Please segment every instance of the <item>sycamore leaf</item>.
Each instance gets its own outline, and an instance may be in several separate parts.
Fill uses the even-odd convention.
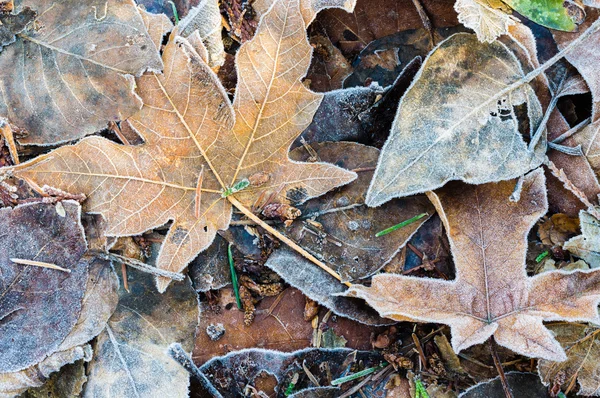
[[[150,39],[136,6],[133,1],[105,0],[81,1],[26,0],[18,2],[16,9],[20,11],[28,6],[37,12],[37,19],[18,35],[15,42],[0,51],[0,117],[5,117],[13,124],[29,132],[28,136],[22,139],[21,143],[46,145],[77,139],[106,127],[107,122],[125,119],[140,109],[141,103],[132,91],[134,83],[130,75],[140,76],[146,70],[162,70],[162,63],[156,47]]]
[[[577,394],[587,396],[600,396],[600,386],[598,382],[598,375],[600,371],[600,342],[598,338],[600,334],[600,329],[585,324],[558,323],[548,326],[566,351],[567,357],[566,362],[553,362],[541,359],[538,364],[538,372],[544,384],[552,384],[560,380],[565,380],[561,383],[565,389],[573,390],[576,379],[580,387]]]
[[[383,316],[398,320],[443,323],[450,325],[452,330],[452,346],[456,352],[483,342],[493,335],[498,343],[520,354],[552,360],[565,360],[565,352],[542,322],[546,320],[567,320],[598,321],[597,305],[600,300],[600,272],[568,272],[556,271],[543,273],[531,278],[525,272],[526,238],[532,226],[547,210],[545,179],[541,168],[524,177],[521,199],[516,203],[508,200],[514,188],[514,180],[476,186],[454,183],[435,193],[429,195],[445,225],[456,266],[456,279],[452,281],[384,274],[374,276],[371,287],[353,285],[349,290],[350,294],[364,299]]]
[[[458,33],[439,44],[426,60],[412,85],[401,100],[390,136],[383,148],[366,200],[368,206],[377,206],[395,197],[400,197],[435,189],[452,180],[461,180],[473,184],[477,184],[514,178],[540,165],[546,150],[545,130],[533,148],[524,140],[523,135],[533,136],[542,118],[541,106],[531,86],[525,83],[512,91],[509,86],[525,76],[520,63],[510,50],[500,42],[482,43],[472,34]],[[521,134],[515,108],[526,104],[530,127],[529,131]]]
[[[600,221],[587,212],[582,210],[579,215],[582,234],[571,239],[564,244],[563,247],[574,255],[581,258],[588,263],[591,268],[596,268],[600,267]]]
[[[138,91],[144,102],[143,109],[128,120],[146,142],[138,147],[122,146],[100,137],[90,137],[73,146],[66,146],[23,165],[15,174],[35,183],[43,183],[68,191],[85,193],[88,198],[85,204],[87,212],[101,213],[108,222],[108,235],[117,236],[138,234],[173,220],[157,261],[158,268],[179,272],[213,241],[217,230],[227,229],[231,218],[231,203],[248,208],[263,194],[272,194],[276,201],[302,202],[353,180],[356,174],[326,163],[297,163],[288,158],[288,147],[310,122],[323,96],[312,92],[299,81],[309,68],[311,49],[306,37],[306,26],[298,1],[277,1],[262,18],[254,39],[242,45],[237,54],[238,86],[232,107],[216,76],[194,48],[203,46],[197,34],[189,40],[174,36],[164,50],[165,75],[146,75],[137,80]],[[224,199],[224,192],[258,173],[269,178],[262,186],[252,186]],[[169,281],[161,278],[158,283],[159,290],[164,291]]]
[[[479,40],[483,42],[492,42],[502,35],[508,33],[509,26],[514,25],[515,21],[504,11],[496,7],[497,3],[502,4],[495,0],[457,0],[454,7],[458,15],[459,22],[475,31]]]
[[[578,16],[584,16],[583,9],[573,1],[555,0],[502,0],[516,11],[536,23],[549,28],[564,31],[573,31],[582,20]]]

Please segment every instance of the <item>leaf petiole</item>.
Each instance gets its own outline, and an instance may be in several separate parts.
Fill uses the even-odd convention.
[[[376,237],[380,237],[388,234],[399,229],[409,225],[429,215],[428,213],[422,213],[402,222],[393,226],[376,233],[375,235]]]

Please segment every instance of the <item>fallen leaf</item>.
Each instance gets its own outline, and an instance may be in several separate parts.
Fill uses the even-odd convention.
[[[244,322],[244,312],[237,309],[234,293],[230,287],[221,290],[217,303],[201,302],[200,307],[200,317],[193,355],[194,362],[202,364],[214,357],[221,356],[233,351],[250,348],[262,348],[287,352],[310,347],[313,341],[313,325],[304,319],[305,296],[296,288],[288,288],[277,296],[264,298],[256,307],[255,318],[248,327]],[[367,350],[371,348],[369,335],[380,332],[375,328],[366,326],[344,318],[337,318],[334,322],[331,318],[322,327],[347,341],[347,348]],[[319,321],[323,320],[327,310],[320,310]]]
[[[221,39],[222,22],[218,0],[204,0],[194,7],[190,9],[187,15],[178,23],[178,32],[181,36],[186,37],[197,31],[205,46],[208,53],[208,65],[211,67],[219,67],[223,65],[225,61],[225,52],[222,37]]]
[[[581,211],[579,216],[581,225],[582,234],[571,239],[564,244],[563,247],[574,255],[581,258],[589,264],[591,268],[596,268],[600,267],[600,221],[594,218],[592,215],[585,211]]]
[[[502,9],[502,3],[497,0],[457,0],[454,7],[458,15],[458,21],[467,27],[473,29],[476,33],[479,41],[484,42],[491,43],[497,39],[501,35],[508,33],[509,27],[517,23]]]
[[[545,385],[552,385],[560,379],[564,380],[561,384],[564,390],[573,390],[577,379],[579,386],[578,395],[593,396],[600,396],[600,391],[597,378],[600,367],[598,360],[600,353],[600,343],[598,339],[599,329],[584,324],[564,323],[549,324],[548,327],[554,334],[565,350],[568,359],[563,362],[554,362],[541,359],[538,364],[538,372]]]
[[[20,139],[20,143],[44,145],[60,143],[76,139],[105,128],[108,122],[122,120],[136,112],[142,104],[133,92],[134,83],[130,75],[140,76],[146,70],[159,71],[163,67],[157,49],[146,32],[142,19],[133,0],[123,1],[112,0],[76,1],[26,0],[19,3],[18,11],[28,6],[37,12],[35,23],[29,25],[27,30],[20,33],[16,42],[4,48],[0,54],[0,90],[3,94],[0,103],[0,117],[5,117],[14,125],[29,132],[27,137]]]
[[[2,47],[6,46],[15,42],[18,34],[22,32],[30,22],[34,20],[36,16],[36,12],[28,7],[24,7],[18,14],[4,13],[0,13],[0,52],[2,51]]]
[[[574,135],[572,138],[574,145],[572,146],[581,145],[583,154],[596,174],[596,175],[600,175],[600,120],[597,121],[587,126],[582,130]]]
[[[526,236],[539,217],[547,211],[545,180],[541,168],[524,177],[520,202],[512,202],[508,199],[514,189],[514,180],[477,186],[454,183],[435,193],[429,195],[445,225],[456,266],[456,279],[449,281],[384,274],[372,277],[372,287],[353,285],[348,291],[349,295],[363,298],[383,316],[398,320],[443,323],[450,325],[452,330],[452,345],[455,352],[483,342],[492,336],[501,345],[523,355],[554,360],[565,360],[564,351],[543,324],[543,320],[598,320],[597,305],[600,300],[599,282],[600,272],[547,272],[528,278],[525,270]],[[510,242],[510,249],[506,249],[506,242]]]
[[[579,218],[571,218],[564,214],[559,213],[557,214],[553,214],[549,219],[542,223],[538,229],[538,234],[542,243],[549,246],[562,245],[571,237],[577,234],[579,227]]]
[[[506,375],[507,382],[512,392],[514,397],[543,397],[548,396],[547,388],[541,383],[537,375],[530,373],[508,372]],[[486,382],[480,383],[470,388],[460,395],[460,398],[502,398],[506,397],[499,376],[494,379]]]
[[[165,75],[145,75],[137,80],[138,91],[145,104],[140,112],[128,120],[145,140],[144,146],[120,146],[101,137],[90,137],[73,146],[66,146],[27,163],[16,174],[31,181],[49,184],[66,191],[81,192],[87,194],[86,211],[103,214],[109,224],[107,235],[135,235],[173,220],[157,262],[158,268],[179,272],[199,253],[211,245],[217,230],[227,229],[231,218],[231,203],[248,212],[260,195],[274,193],[277,201],[300,203],[353,180],[356,174],[325,163],[302,164],[290,161],[287,154],[290,144],[310,122],[323,96],[304,88],[300,80],[309,66],[311,48],[306,38],[305,25],[299,1],[277,1],[262,18],[255,37],[241,46],[237,54],[238,84],[234,101],[230,103],[216,76],[194,48],[203,48],[197,35],[190,38],[173,37],[163,53]],[[243,190],[225,198],[227,191],[259,172],[270,176],[268,183]],[[171,280],[160,277],[156,285],[163,292]]]
[[[433,215],[435,209],[424,196],[396,200],[379,208],[370,208],[364,205],[364,198],[379,155],[379,149],[354,143],[314,143],[312,147],[319,160],[359,172],[359,177],[349,185],[329,193],[318,199],[309,201],[298,207],[302,212],[302,219],[297,219],[288,228],[280,228],[290,238],[325,262],[345,280],[352,281],[368,277],[381,269],[411,237],[415,232],[429,217],[424,217],[398,230],[377,238],[376,233],[421,214]],[[290,158],[297,161],[307,161],[312,155],[301,146],[290,152]]]
[[[86,249],[85,237],[79,220],[81,209],[76,202],[62,202],[66,212],[66,217],[59,217],[53,205],[39,204],[22,205],[13,209],[7,208],[0,209],[0,230],[4,231],[0,241],[3,248],[0,254],[0,340],[0,373],[17,372],[40,362],[49,355],[55,352],[76,324],[81,311],[88,273],[87,263],[79,261]],[[51,269],[13,263],[12,258],[38,261],[57,265],[70,271],[69,273]]]
[[[153,288],[153,276],[128,268],[130,294],[123,289],[119,293],[119,302],[103,333],[98,336],[93,358],[88,367],[88,381],[85,386],[84,397],[188,396],[189,374],[167,354],[167,347],[174,342],[180,343],[187,352],[192,350],[195,332],[199,314],[197,297],[188,278],[181,282],[174,282],[171,288],[164,294],[160,294]]]
[[[324,92],[341,89],[345,78],[352,73],[352,67],[349,61],[343,55],[339,49],[332,44],[329,38],[323,35],[317,34],[310,37],[310,43],[314,49],[310,67],[306,75],[305,81],[310,81],[310,89],[317,92]]]
[[[87,380],[85,373],[85,368],[83,359],[76,362],[65,366],[59,372],[53,373],[45,384],[41,387],[33,388],[21,395],[21,398],[40,398],[57,397],[72,398],[79,397],[83,389],[83,386]]]
[[[577,25],[582,22],[585,15],[582,7],[575,4],[575,2],[571,2],[560,0],[502,0],[508,5],[516,11],[536,23],[549,28],[559,30],[571,32],[576,29]]]
[[[302,368],[303,363],[324,387],[330,384],[326,372],[322,371],[327,366],[333,379],[344,376],[348,364],[344,361],[355,356],[356,362],[361,362],[365,368],[379,365],[383,359],[375,353],[345,349],[308,349],[287,353],[282,353],[277,351],[258,349],[254,349],[238,351],[222,357],[217,357],[202,365],[200,369],[207,377],[224,398],[236,398],[243,395],[243,388],[247,385],[253,385],[257,376],[265,372],[276,377],[278,384],[278,393],[283,395],[296,372],[299,376],[298,382],[293,386],[293,392],[297,393],[303,390],[314,386]]]
[[[74,326],[53,353],[39,363],[20,371],[9,373],[0,373],[0,396],[12,396],[17,395],[31,387],[39,387],[45,384],[50,374],[54,379],[62,376],[53,374],[66,365],[82,359],[88,362],[91,358],[91,348],[86,344],[103,330],[117,303],[117,281],[110,265],[106,261],[85,257],[77,266],[84,269],[89,269],[85,292],[78,317]],[[58,311],[54,311],[55,316]]]
[[[567,53],[565,57],[581,74],[587,83],[591,91],[594,104],[593,109],[593,121],[598,120],[600,108],[600,78],[597,72],[597,66],[600,62],[600,52],[596,49],[600,48],[600,33],[598,32],[586,39],[583,43]],[[586,19],[579,27],[578,32],[572,33],[557,31],[552,32],[559,49],[563,49],[570,43],[577,38],[591,26],[600,16],[600,9],[585,8]]]
[[[384,146],[366,200],[368,206],[377,206],[394,197],[406,196],[438,188],[450,180],[461,180],[474,184],[514,178],[540,165],[545,155],[546,142],[545,133],[531,150],[522,137],[514,107],[526,103],[530,127],[527,135],[533,135],[542,119],[541,106],[531,87],[526,83],[503,97],[497,94],[524,76],[519,60],[501,43],[480,43],[473,34],[455,34],[440,44],[426,60],[412,85],[402,99],[388,140]],[[479,57],[471,56],[475,51]]]
[[[217,290],[231,283],[231,273],[229,269],[227,253],[228,241],[217,235],[213,244],[190,263],[189,270],[189,275],[197,292],[205,292],[211,290]]]

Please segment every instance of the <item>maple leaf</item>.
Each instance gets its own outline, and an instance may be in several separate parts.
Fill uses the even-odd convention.
[[[275,2],[262,19],[254,39],[241,46],[237,54],[238,84],[233,104],[229,102],[225,91],[207,64],[206,53],[198,33],[188,39],[173,36],[164,51],[165,75],[145,75],[137,80],[138,92],[144,102],[142,110],[128,120],[145,140],[145,144],[136,147],[119,145],[100,137],[89,137],[73,146],[66,146],[23,165],[15,173],[35,184],[41,182],[68,191],[85,193],[88,198],[85,204],[86,211],[103,214],[108,224],[107,234],[112,236],[135,235],[173,220],[157,260],[158,268],[179,272],[200,252],[210,245],[219,229],[227,229],[231,218],[231,203],[250,217],[256,217],[247,209],[265,192],[273,194],[276,200],[302,202],[353,180],[356,174],[326,163],[297,163],[288,158],[288,147],[310,122],[323,96],[309,91],[300,81],[308,69],[312,50],[306,38],[306,27],[318,9],[308,13],[298,0]],[[269,177],[263,185],[253,186],[225,198],[225,191],[257,173]],[[169,281],[163,278],[158,280],[158,288],[163,292]]]
[[[134,82],[130,75],[139,76],[146,70],[161,71],[163,66],[158,52],[147,33],[137,8],[133,0],[103,0],[83,1],[26,0],[19,2],[17,9],[25,10],[29,7],[38,13],[34,22],[27,25],[27,29],[13,29],[13,33],[18,33],[13,43],[2,49],[0,53],[0,117],[6,118],[14,125],[28,131],[29,135],[21,140],[22,143],[47,145],[77,139],[106,127],[108,121],[117,121],[126,118],[139,110],[142,104],[133,92]],[[15,15],[0,17],[3,21]]]
[[[552,360],[566,359],[563,349],[543,323],[544,320],[599,321],[597,306],[600,299],[600,272],[572,272],[552,271],[528,278],[525,269],[528,231],[547,210],[545,179],[541,168],[525,176],[520,202],[515,203],[508,200],[514,188],[514,180],[476,186],[454,183],[437,192],[429,195],[445,225],[456,266],[456,280],[449,281],[385,274],[373,276],[371,288],[353,284],[347,294],[363,298],[383,316],[398,320],[442,323],[450,325],[452,330],[452,347],[458,352],[493,336],[498,343],[520,354]]]

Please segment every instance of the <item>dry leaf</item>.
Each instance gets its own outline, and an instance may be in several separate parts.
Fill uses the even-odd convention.
[[[324,261],[341,276],[343,281],[354,281],[369,277],[381,269],[399,251],[418,229],[435,211],[432,205],[424,196],[398,199],[378,208],[369,208],[364,203],[365,194],[373,173],[379,154],[379,149],[355,143],[342,142],[311,144],[319,160],[338,165],[346,169],[358,171],[359,177],[350,184],[327,194],[320,198],[309,201],[298,207],[302,212],[302,219],[297,219],[288,227],[279,229],[297,243]],[[378,237],[376,233],[421,214],[428,215],[394,232]],[[299,161],[307,161],[312,156],[303,146],[290,151],[290,158]]]
[[[255,381],[259,375],[266,374],[273,375],[277,381],[278,396],[283,396],[294,374],[298,372],[299,378],[293,389],[294,394],[315,386],[310,380],[303,369],[302,364],[314,375],[322,386],[329,386],[329,375],[334,379],[346,375],[348,358],[356,356],[356,362],[361,362],[365,368],[379,365],[383,359],[377,353],[358,351],[347,349],[307,349],[288,353],[254,348],[230,353],[226,356],[214,358],[199,368],[224,398],[237,398],[244,395],[243,388],[247,385],[254,385]],[[330,372],[323,371],[327,365]],[[376,396],[370,394],[366,391],[367,396]],[[309,393],[308,397],[313,397]]]
[[[12,124],[30,132],[20,142],[28,144],[55,144],[79,138],[105,128],[108,121],[116,121],[124,119],[136,112],[142,104],[133,92],[134,83],[130,75],[140,76],[146,70],[160,71],[163,67],[157,50],[147,33],[137,8],[132,0],[123,1],[111,0],[77,1],[27,0],[21,1],[17,10],[29,6],[37,12],[35,23],[29,25],[27,30],[20,33],[16,42],[4,48],[0,54],[0,90],[3,94],[0,103],[0,117],[6,117]]]
[[[477,186],[454,183],[430,196],[444,223],[449,239],[456,266],[456,280],[448,281],[385,274],[373,276],[371,288],[353,284],[348,293],[363,298],[382,315],[393,319],[449,324],[452,329],[452,346],[456,352],[483,342],[493,335],[499,344],[523,355],[554,360],[565,360],[565,353],[549,331],[543,326],[543,320],[598,320],[597,304],[600,300],[600,272],[547,272],[528,278],[525,269],[525,255],[527,248],[527,234],[538,218],[547,211],[545,180],[541,168],[524,177],[521,199],[516,203],[508,200],[514,188],[514,180]]]
[[[563,247],[574,255],[581,258],[589,264],[591,268],[596,268],[600,267],[600,221],[594,218],[592,215],[585,211],[581,211],[579,217],[580,219],[582,235],[577,236],[571,239],[564,244]]]
[[[145,75],[137,80],[138,91],[145,104],[140,112],[128,120],[145,140],[144,145],[134,147],[122,146],[99,137],[90,137],[73,146],[66,146],[25,164],[16,174],[35,182],[43,182],[67,191],[87,194],[86,211],[103,214],[109,225],[107,236],[135,235],[173,220],[157,262],[159,268],[179,272],[213,241],[217,230],[227,229],[231,218],[231,202],[249,209],[262,194],[274,194],[279,202],[302,202],[353,180],[356,174],[325,163],[302,164],[290,161],[287,154],[290,144],[310,122],[322,98],[304,87],[300,80],[309,66],[311,49],[306,38],[305,25],[299,3],[295,1],[277,1],[263,17],[255,38],[241,46],[237,54],[238,86],[232,107],[216,76],[194,48],[203,47],[198,35],[190,36],[193,45],[184,38],[174,36],[164,51],[165,75]],[[225,191],[259,172],[269,175],[268,183],[246,189],[224,199]],[[158,281],[158,289],[163,292],[170,281],[163,278]]]
[[[181,36],[187,37],[197,30],[205,46],[208,53],[208,65],[211,67],[219,67],[223,65],[225,61],[225,52],[222,37],[221,39],[222,22],[218,0],[201,0],[197,6],[190,9],[188,13],[178,24],[178,31]]]
[[[566,362],[553,362],[545,360],[539,360],[538,371],[543,383],[553,385],[559,378],[565,381],[561,385],[566,389],[573,390],[577,379],[580,388],[577,394],[587,396],[600,396],[600,387],[598,383],[598,374],[600,370],[600,364],[598,360],[600,356],[600,343],[598,339],[599,329],[584,324],[556,323],[548,326],[552,331],[565,350],[567,357]]]
[[[574,217],[573,218],[561,213],[551,215],[551,217],[540,225],[538,229],[538,235],[543,244],[550,246],[560,245],[561,246],[570,238],[577,234],[579,227],[579,219]]]
[[[83,359],[76,362],[65,366],[59,372],[53,373],[46,383],[41,387],[33,388],[26,391],[20,398],[47,398],[51,397],[74,398],[80,397],[84,385],[87,380],[85,373],[85,368]]]
[[[76,324],[81,311],[88,275],[87,263],[79,261],[86,248],[85,239],[79,219],[81,209],[77,202],[62,202],[66,212],[66,217],[59,217],[53,205],[39,204],[22,205],[15,208],[4,208],[0,210],[0,230],[4,232],[1,238],[0,267],[0,374],[20,371],[38,363],[57,350]],[[71,271],[71,273],[34,266],[29,266],[12,263],[11,258],[33,260],[54,264]]]
[[[479,40],[483,42],[491,43],[500,36],[508,33],[509,27],[516,23],[507,12],[494,6],[502,3],[496,0],[457,0],[454,7],[458,15],[459,22],[475,31]]]
[[[526,104],[531,131],[522,133],[532,137],[542,119],[541,106],[531,86],[525,84],[503,96],[497,94],[524,76],[520,63],[510,50],[500,43],[480,43],[474,35],[461,33],[452,36],[440,44],[426,60],[412,85],[402,99],[388,140],[384,146],[366,200],[368,206],[377,206],[394,197],[406,196],[438,188],[450,180],[461,180],[473,184],[516,178],[541,164],[546,150],[545,131],[533,149],[529,148],[520,131],[515,107]]]
[[[587,126],[572,137],[571,137],[575,145],[581,145],[583,153],[592,168],[597,175],[600,175],[600,120],[597,121]]]
[[[152,276],[129,268],[127,273],[131,278],[129,285],[131,294],[122,289],[119,293],[119,301],[115,312],[109,320],[104,332],[98,336],[93,358],[88,367],[88,381],[85,386],[84,397],[176,397],[188,396],[189,374],[167,354],[167,347],[174,342],[180,343],[188,353],[192,350],[195,332],[199,314],[197,296],[189,280],[174,283],[171,289],[164,294],[160,294],[154,289]]]
[[[514,397],[544,397],[548,396],[547,388],[541,383],[537,375],[529,373],[510,372],[506,374],[506,378]],[[491,380],[480,383],[470,388],[460,395],[460,398],[502,398],[506,397],[499,376]]]

